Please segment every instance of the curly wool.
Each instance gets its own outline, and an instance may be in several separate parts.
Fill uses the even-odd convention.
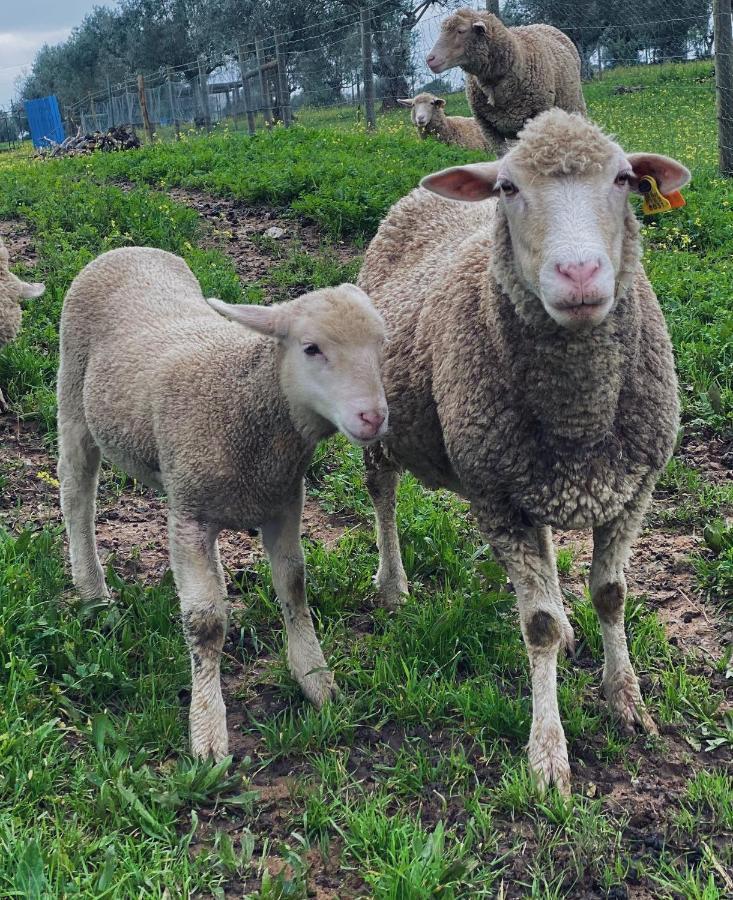
[[[425,126],[418,126],[419,135],[423,139],[429,135],[444,143],[470,149],[487,150],[488,146],[478,123],[473,117],[453,116],[447,116],[442,108],[433,107],[430,122]],[[437,97],[429,93],[420,93],[414,99],[414,103],[425,102],[430,102]]]

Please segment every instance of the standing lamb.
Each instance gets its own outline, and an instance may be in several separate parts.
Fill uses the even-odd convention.
[[[9,268],[9,252],[0,239],[0,348],[14,340],[20,329],[22,316],[20,303],[22,299],[36,298],[42,295],[45,289],[44,284],[24,282],[12,273]],[[6,411],[8,405],[0,389],[0,412]]]
[[[398,104],[412,109],[411,116],[413,124],[417,127],[420,138],[425,139],[429,134],[444,143],[462,147],[466,149],[487,149],[487,143],[476,120],[472,117],[454,116],[446,116],[444,111],[445,100],[425,91],[412,98],[398,99]]]
[[[396,532],[395,493],[400,470],[407,467],[428,486],[449,488],[467,497],[480,527],[513,582],[531,671],[533,707],[528,760],[541,788],[553,783],[568,793],[571,775],[556,694],[557,651],[573,645],[573,632],[563,608],[550,529],[593,528],[594,552],[590,576],[591,598],[600,620],[605,653],[603,684],[609,705],[625,726],[656,730],[645,708],[627,650],[624,630],[625,564],[658,475],[672,452],[678,425],[677,385],[670,343],[661,310],[641,265],[638,224],[627,198],[644,175],[652,175],[666,194],[688,182],[688,169],[670,158],[646,153],[627,154],[585,118],[554,109],[527,123],[517,144],[499,161],[448,169],[432,175],[391,209],[368,249],[359,281],[384,315],[390,335],[383,371],[392,428],[383,443],[366,451],[367,483],[376,511],[380,562],[376,582],[383,603],[394,607],[408,590]]]
[[[191,656],[192,682],[190,738],[193,755],[220,759],[227,754],[228,740],[219,666],[227,619],[225,582],[217,545],[220,530],[258,528],[271,563],[273,582],[284,613],[290,670],[309,700],[320,707],[335,688],[315,632],[306,600],[304,560],[300,539],[304,474],[318,440],[338,430],[360,446],[383,436],[387,423],[387,409],[379,369],[384,340],[383,321],[361,289],[351,285],[317,291],[273,307],[230,305],[203,297],[198,282],[182,258],[151,248],[123,248],[105,253],[83,269],[67,292],[61,318],[61,362],[58,382],[61,503],[68,534],[73,580],[82,599],[108,595],[94,535],[95,493],[102,454],[145,483],[167,493],[170,560],[181,602],[184,632]]]
[[[542,112],[554,107],[584,114],[586,109],[581,86],[579,54],[573,43],[565,34],[554,27],[542,24],[508,28],[493,14],[462,8],[442,22],[440,36],[427,58],[428,67],[437,74],[459,65],[467,74],[466,89],[468,101],[489,145],[499,154],[506,149],[506,140],[514,139],[527,121]]]

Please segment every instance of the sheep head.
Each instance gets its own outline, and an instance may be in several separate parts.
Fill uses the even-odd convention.
[[[476,75],[492,63],[492,58],[505,42],[508,36],[507,29],[495,15],[465,8],[457,11],[442,22],[440,35],[427,57],[427,64],[433,73],[438,74],[458,66]]]
[[[663,195],[687,185],[691,174],[685,166],[667,156],[645,153],[627,154],[599,128],[579,115],[552,108],[526,124],[513,148],[500,160],[444,170],[422,180],[423,187],[453,200],[478,201],[499,197],[499,214],[508,226],[511,272],[523,287],[539,299],[547,314],[556,322],[568,328],[592,327],[602,322],[631,283],[638,260],[638,226],[628,201],[630,192],[639,193],[639,181],[644,175],[654,177]],[[494,270],[505,262],[496,260]]]
[[[315,291],[288,302],[271,306],[233,305],[212,298],[206,301],[220,314],[276,341],[282,346],[281,385],[296,418],[319,433],[337,429],[353,443],[363,447],[386,434],[388,410],[380,373],[385,336],[384,322],[366,294],[353,284],[343,284],[338,287]]]
[[[412,109],[411,116],[413,124],[420,128],[424,128],[428,126],[435,116],[437,111],[442,110],[445,106],[445,100],[427,92],[417,94],[414,98],[397,99],[398,104]]]

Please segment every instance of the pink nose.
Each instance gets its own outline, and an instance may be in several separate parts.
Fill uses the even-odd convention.
[[[580,263],[557,264],[556,268],[559,274],[571,281],[576,287],[581,288],[588,286],[593,280],[602,267],[599,260],[591,260]]]
[[[362,412],[358,415],[360,419],[364,424],[369,426],[372,433],[376,434],[383,423],[385,419],[384,415],[375,411],[371,411],[367,412]]]
[[[431,65],[435,60],[435,55],[433,54],[428,55],[426,62],[427,60],[428,65]]]

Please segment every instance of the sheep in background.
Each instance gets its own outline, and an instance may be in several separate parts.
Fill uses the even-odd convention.
[[[556,697],[557,651],[573,644],[573,632],[563,608],[550,529],[592,528],[595,541],[589,588],[601,625],[605,655],[603,683],[609,706],[628,729],[637,725],[654,732],[628,654],[624,630],[625,566],[657,477],[672,453],[678,426],[677,386],[670,342],[660,307],[640,262],[639,226],[627,198],[644,175],[652,175],[666,194],[688,182],[689,171],[671,158],[645,153],[628,154],[586,119],[556,109],[540,115],[523,128],[517,144],[501,160],[448,169],[425,178],[420,187],[393,206],[367,250],[359,282],[383,313],[390,335],[382,372],[392,422],[388,437],[365,453],[368,487],[375,507],[380,561],[376,581],[384,604],[395,607],[408,590],[396,532],[395,498],[400,469],[407,468],[428,486],[450,488],[468,499],[479,525],[514,585],[531,672],[533,705],[528,761],[541,787],[554,783],[567,794],[571,771]]]
[[[506,151],[506,141],[515,138],[527,120],[552,107],[585,114],[586,108],[581,86],[579,54],[570,38],[554,27],[541,24],[508,28],[493,14],[462,8],[442,22],[440,36],[427,58],[428,66],[436,75],[459,65],[466,73],[466,93],[471,109],[483,132],[489,146],[498,153]]]
[[[40,297],[45,289],[45,285],[41,283],[31,283],[23,281],[13,274],[9,268],[9,252],[0,239],[0,348],[14,340],[20,329],[22,316],[20,300]],[[7,408],[7,403],[0,389],[0,412],[4,412]]]
[[[444,111],[445,100],[425,91],[412,98],[398,99],[397,102],[404,107],[411,108],[411,117],[413,124],[417,127],[419,136],[423,139],[430,135],[444,143],[458,146],[468,149],[488,149],[486,141],[476,120],[472,117],[446,116]]]
[[[272,307],[230,305],[203,297],[198,282],[182,258],[152,248],[126,248],[107,252],[85,267],[68,289],[61,317],[61,360],[58,383],[59,471],[62,509],[68,534],[73,581],[82,599],[108,596],[96,546],[94,527],[96,485],[102,454],[142,482],[167,493],[170,560],[181,602],[184,632],[191,656],[192,682],[190,736],[193,755],[220,759],[227,754],[228,738],[218,665],[227,625],[226,588],[216,537],[222,529],[259,528],[272,568],[273,583],[285,616],[290,670],[309,700],[320,707],[335,690],[306,603],[304,559],[300,541],[304,475],[318,441],[339,429],[354,444],[365,445],[385,434],[387,410],[379,369],[384,337],[383,321],[361,289],[351,285],[317,291]]]

